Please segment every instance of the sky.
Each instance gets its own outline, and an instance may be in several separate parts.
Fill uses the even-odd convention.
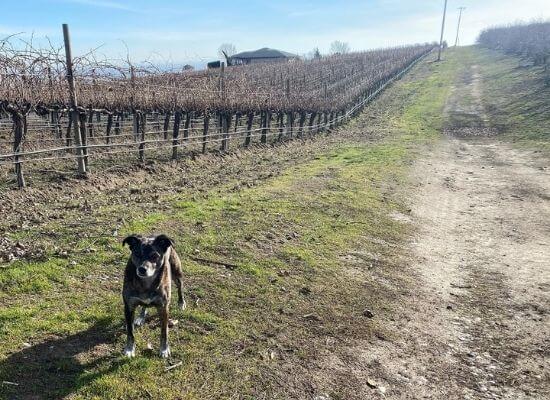
[[[337,40],[348,43],[353,51],[407,44],[438,41],[444,0],[365,0],[336,1],[314,0],[249,1],[173,0],[158,1],[144,0],[0,0],[4,3],[0,20],[0,37],[20,33],[22,38],[32,37],[36,44],[45,43],[46,38],[56,45],[62,43],[61,23],[69,23],[73,52],[77,55],[99,47],[98,53],[112,59],[129,57],[135,62],[151,60],[159,64],[180,64],[189,63],[195,65],[218,59],[217,50],[221,43],[233,43],[239,52],[264,47],[270,47],[304,55],[317,46],[323,54],[328,52],[331,42]],[[550,18],[550,0],[449,0],[445,37],[450,44],[454,44],[458,17],[458,7],[466,6],[461,27],[460,45],[473,44],[482,28],[519,21]]]

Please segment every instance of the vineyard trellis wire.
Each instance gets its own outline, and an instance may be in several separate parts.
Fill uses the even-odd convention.
[[[99,60],[93,52],[81,57],[63,59],[61,48],[36,49],[28,43],[22,48],[15,46],[12,38],[0,40],[0,166],[14,165],[18,187],[24,187],[23,164],[60,160],[77,159],[82,165],[81,173],[86,173],[90,156],[137,152],[140,161],[144,161],[145,153],[168,148],[172,150],[171,159],[177,159],[181,148],[189,149],[196,143],[203,154],[213,143],[226,152],[230,142],[240,138],[243,146],[250,146],[255,139],[263,144],[308,136],[327,130],[349,118],[374,97],[389,83],[398,77],[434,48],[429,44],[394,48],[326,57],[319,60],[241,66],[194,72],[164,72],[150,64],[137,66],[127,60],[125,64]],[[74,90],[71,91],[67,75],[74,76]]]

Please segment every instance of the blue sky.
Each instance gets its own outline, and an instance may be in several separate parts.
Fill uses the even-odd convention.
[[[32,33],[38,41],[46,36],[56,43],[61,42],[61,24],[65,22],[70,24],[74,53],[79,54],[101,45],[100,52],[110,58],[126,57],[126,45],[134,61],[153,59],[158,62],[194,63],[217,59],[217,49],[222,42],[233,42],[239,52],[268,46],[300,54],[308,53],[315,46],[326,52],[333,40],[348,42],[353,50],[358,50],[411,43],[438,40],[443,4],[443,0],[395,0],[331,1],[319,0],[245,1],[237,0],[222,2],[206,0],[193,1],[97,0],[4,0],[0,22],[0,36],[21,32],[28,38]],[[550,0],[449,0],[448,20],[445,38],[454,43],[459,6],[465,6],[461,44],[472,44],[480,30],[486,26],[536,18],[550,18]]]

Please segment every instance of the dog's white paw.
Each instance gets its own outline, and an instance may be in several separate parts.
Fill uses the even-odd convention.
[[[170,349],[168,346],[167,347],[163,349],[161,347],[160,353],[160,357],[165,358],[169,358],[171,354]]]
[[[144,325],[145,321],[145,317],[139,316],[137,317],[136,317],[134,321],[134,325],[137,327],[140,327]]]
[[[186,308],[186,301],[184,300],[182,300],[178,302],[178,308],[182,311],[184,311]]]
[[[135,346],[127,346],[124,350],[124,354],[127,358],[131,358],[135,357]]]

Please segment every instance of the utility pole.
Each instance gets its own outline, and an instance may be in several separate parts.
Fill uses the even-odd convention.
[[[443,40],[445,24],[446,13],[447,5],[447,0],[445,0],[443,16],[440,41],[438,52],[438,57],[437,62],[441,61],[441,53],[443,44]]]
[[[459,38],[459,33],[461,21],[462,14],[466,7],[459,7],[459,16],[457,29],[457,33],[455,42],[455,46],[453,47],[457,47]]]

